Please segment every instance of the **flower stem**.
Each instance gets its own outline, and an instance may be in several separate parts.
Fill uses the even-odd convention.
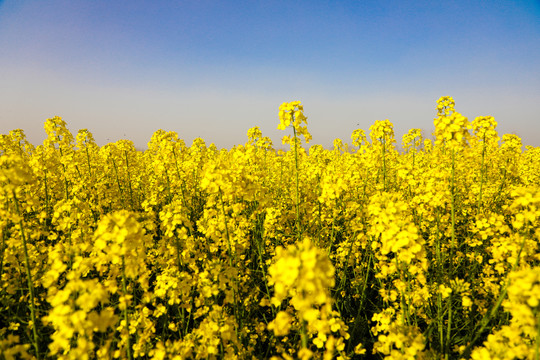
[[[126,170],[128,178],[128,182],[130,197],[130,201],[131,209],[134,210],[133,197],[133,193],[132,189],[131,178],[129,170],[129,164],[127,150],[124,151],[126,163]]]
[[[536,341],[535,356],[535,360],[540,360],[540,311],[537,310],[536,318],[537,324],[537,334]]]
[[[119,191],[122,204],[122,208],[124,205],[124,200],[122,187],[121,187],[119,178],[117,166],[115,161],[114,158],[111,158],[115,172],[117,183],[118,189]]]
[[[454,249],[456,241],[455,230],[455,203],[456,199],[455,188],[455,149],[452,149],[452,155],[451,162],[452,160],[451,177],[451,238],[449,262],[449,273],[451,277],[453,274],[453,257]],[[452,309],[452,293],[450,293],[447,302],[448,321],[447,324],[446,341],[445,358],[448,359],[451,348],[451,333],[453,316]]]
[[[233,257],[231,244],[229,232],[226,217],[226,213],[224,205],[222,190],[220,188],[219,190],[220,201],[221,209],[223,214],[224,224],[227,239],[229,258],[229,264],[232,268],[233,264],[232,261],[234,257]]]
[[[31,304],[30,308],[31,312],[32,327],[33,337],[33,344],[36,352],[36,356],[39,360],[39,340],[36,325],[36,310],[32,277],[30,267],[26,236],[25,235],[22,217],[19,206],[19,202],[14,189],[13,191],[13,197],[14,197],[17,215],[19,219],[18,220],[19,225],[23,242],[23,246],[25,259],[25,266],[27,278],[27,282],[30,295]]]
[[[382,146],[383,144],[382,151],[383,169],[383,184],[384,186],[383,191],[386,191],[387,189],[387,183],[386,164],[386,138],[383,138],[382,141]]]
[[[126,323],[127,337],[127,349],[128,359],[133,360],[132,350],[131,347],[130,332],[129,328],[130,326],[128,313],[127,294],[128,296],[127,287],[127,282],[125,270],[125,259],[123,255],[122,256],[122,282],[124,298],[124,301],[126,301],[125,307],[123,311],[125,323]]]
[[[300,216],[299,205],[299,176],[298,153],[298,148],[297,150],[298,143],[298,139],[296,131],[296,129],[293,125],[294,141],[294,152],[295,158],[296,180],[296,218],[297,232],[298,240],[300,240],[301,236]]]
[[[483,140],[483,145],[481,163],[481,178],[479,194],[477,208],[478,206],[478,211],[480,211],[482,206],[482,197],[483,187],[485,175],[485,168],[484,170],[485,164],[486,140],[485,134]]]

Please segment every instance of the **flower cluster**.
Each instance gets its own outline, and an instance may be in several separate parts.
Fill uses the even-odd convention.
[[[292,125],[294,132],[294,136],[292,139],[287,136],[283,137],[283,143],[291,143],[292,141],[296,141],[297,137],[304,136],[306,142],[308,143],[312,139],[311,135],[308,131],[307,126],[307,118],[303,112],[303,106],[300,101],[294,101],[289,103],[283,103],[279,108],[279,115],[280,123],[277,128],[280,130],[284,130],[291,125]],[[304,126],[301,124],[305,124]]]
[[[347,327],[340,319],[338,313],[332,311],[332,299],[329,291],[334,285],[334,269],[327,255],[313,244],[309,238],[305,238],[298,246],[292,245],[285,249],[281,247],[276,248],[275,263],[270,266],[268,284],[274,287],[274,294],[271,300],[272,305],[280,307],[285,299],[289,299],[292,309],[278,312],[275,319],[267,326],[278,336],[288,335],[293,323],[302,336],[302,357],[299,352],[299,357],[307,359],[312,352],[307,350],[307,338],[310,337],[317,348],[328,348],[329,337],[334,338],[331,334],[336,332],[344,338],[339,338],[337,344],[331,343],[339,351],[343,350],[343,340],[348,338]]]
[[[438,101],[438,117],[434,119],[436,142],[439,144],[444,144],[451,149],[459,149],[467,141],[470,136],[468,130],[470,126],[467,118],[454,110],[455,103],[451,97],[441,97]]]

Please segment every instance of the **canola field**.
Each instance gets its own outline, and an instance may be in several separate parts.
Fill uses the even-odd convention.
[[[420,129],[410,129],[398,150],[391,121],[375,121],[367,133],[360,129],[353,131],[349,145],[337,138],[332,150],[306,144],[311,138],[301,102],[281,104],[278,128],[284,131],[288,151],[277,151],[257,127],[249,130],[246,144],[220,150],[198,138],[188,147],[175,132],[155,131],[146,151],[137,151],[131,141],[122,140],[99,147],[85,128],[73,136],[59,116],[45,122],[46,140],[39,147],[29,144],[20,128],[0,137],[0,359],[495,359],[540,359],[540,147],[523,147],[519,136],[498,134],[494,117],[478,117],[471,122],[457,111],[451,96],[437,100],[433,136],[423,138]]]

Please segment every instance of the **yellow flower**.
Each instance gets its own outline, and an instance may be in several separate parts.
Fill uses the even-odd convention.
[[[276,316],[276,318],[268,324],[268,329],[274,331],[275,336],[284,336],[288,335],[292,325],[293,320],[289,313],[284,311],[280,311]]]
[[[295,132],[295,136],[294,139],[302,135],[305,139],[308,144],[311,139],[311,136],[308,131],[306,126],[302,126],[302,122],[307,125],[307,117],[303,113],[303,106],[300,101],[295,101],[288,103],[284,102],[279,109],[279,115],[280,123],[277,128],[280,130],[284,130],[292,124]]]

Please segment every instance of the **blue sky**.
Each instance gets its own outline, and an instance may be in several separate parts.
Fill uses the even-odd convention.
[[[540,1],[171,1],[0,0],[0,134],[21,127],[34,144],[40,144],[45,136],[42,123],[49,117],[61,115],[74,135],[80,128],[89,128],[100,145],[123,138],[133,140],[137,147],[144,149],[153,132],[159,129],[175,131],[189,144],[197,136],[222,148],[245,143],[247,129],[256,125],[281,148],[280,138],[286,133],[277,130],[279,105],[286,101],[302,100],[314,143],[329,147],[336,137],[350,143],[350,133],[357,128],[368,130],[375,120],[389,119],[394,123],[397,140],[410,128],[422,128],[426,137],[432,135],[436,101],[440,96],[451,95],[456,101],[456,109],[472,121],[476,116],[493,115],[498,123],[499,133],[516,133],[527,144],[540,147]]]

